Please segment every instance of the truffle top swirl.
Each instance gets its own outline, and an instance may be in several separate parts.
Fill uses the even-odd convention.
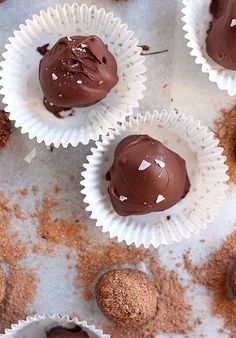
[[[97,102],[104,98],[109,91],[116,85],[118,81],[116,60],[113,55],[109,52],[108,48],[99,37],[94,35],[90,36],[82,36],[62,37],[41,60],[39,68],[39,79],[45,98],[52,104],[59,107],[63,107],[67,108],[88,106]]]

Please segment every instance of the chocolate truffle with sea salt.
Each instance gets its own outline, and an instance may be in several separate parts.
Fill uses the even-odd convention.
[[[170,208],[180,201],[189,192],[190,184],[186,169],[185,161],[179,155],[167,148],[158,141],[146,135],[132,135],[122,140],[118,145],[115,151],[113,164],[107,175],[110,182],[108,190],[112,204],[117,214],[124,216],[145,214],[156,211],[162,211]]]
[[[63,37],[53,46],[51,50],[47,52],[40,62],[39,71],[39,79],[45,97],[44,102],[46,108],[54,113],[74,107],[84,107],[92,105],[103,99],[107,94],[118,82],[117,69],[117,64],[113,55],[109,52],[108,47],[99,37],[93,35],[91,36],[81,36]]]
[[[109,319],[123,326],[136,327],[146,323],[146,322],[154,317],[157,310],[157,291],[152,281],[147,274],[139,270],[131,269],[116,269],[108,272],[101,276],[96,285],[96,297],[98,305],[105,316]]]
[[[236,0],[212,0],[210,8],[210,11],[213,16],[213,20],[212,20],[206,41],[207,51],[210,57],[217,63],[227,69],[236,70]]]
[[[78,326],[73,329],[68,329],[61,327],[57,327],[52,329],[47,335],[48,338],[89,338],[89,337],[88,333],[84,331],[81,327]]]

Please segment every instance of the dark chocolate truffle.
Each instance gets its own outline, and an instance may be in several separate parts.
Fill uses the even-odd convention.
[[[50,106],[55,113],[55,106],[58,107],[58,111],[74,107],[85,107],[96,103],[104,98],[107,94],[118,82],[117,69],[117,64],[113,55],[109,52],[108,48],[98,36],[83,36],[63,37],[45,55],[41,60],[39,68],[39,79],[45,98],[49,103],[46,107],[51,111]]]
[[[118,269],[105,273],[98,281],[96,287],[96,296],[97,302],[102,312],[107,318],[123,326],[128,326],[135,327],[143,324],[154,317],[157,310],[157,292],[153,283],[146,273],[133,269]]]
[[[113,207],[119,215],[124,216],[144,214],[156,211],[163,211],[173,206],[184,197],[189,190],[190,185],[185,165],[185,161],[158,141],[146,135],[133,135],[126,138],[119,143],[115,151],[113,164],[106,177],[111,181],[108,189]]]
[[[57,327],[51,330],[50,331],[47,335],[48,338],[89,338],[89,335],[83,329],[78,326],[76,328],[72,329],[68,329],[61,327]]]
[[[6,288],[5,281],[5,276],[1,268],[0,269],[0,304],[4,298],[5,294],[5,286]]]
[[[227,69],[236,70],[236,0],[212,0],[210,10],[213,17],[208,34],[206,41],[207,52],[212,59],[217,63]]]

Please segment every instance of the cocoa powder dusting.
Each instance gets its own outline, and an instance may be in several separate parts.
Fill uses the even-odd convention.
[[[55,209],[60,206],[58,201],[55,199],[50,199],[45,195],[40,205],[36,207],[36,211],[34,215],[39,221],[39,225],[37,229],[37,232],[40,237],[52,243],[59,244],[63,244],[68,247],[72,247],[79,248],[82,250],[88,245],[89,241],[89,237],[87,234],[87,228],[79,223],[78,219],[69,219],[57,218],[52,215]]]
[[[186,269],[190,272],[195,283],[199,283],[205,286],[209,290],[212,297],[212,302],[211,309],[213,316],[221,317],[224,321],[224,326],[221,331],[222,332],[226,330],[231,333],[231,337],[236,337],[236,304],[229,299],[227,294],[226,285],[226,279],[227,267],[229,262],[231,258],[235,256],[236,252],[236,232],[232,232],[224,241],[221,247],[210,254],[206,262],[198,265],[193,264],[187,255],[184,256],[185,265]]]
[[[13,211],[9,206],[9,201],[5,199],[4,195],[0,192],[0,234],[1,232],[0,241],[0,266],[3,265],[7,267],[7,272],[5,277],[6,281],[6,289],[4,298],[0,305],[0,332],[3,332],[5,328],[10,327],[11,324],[16,322],[20,319],[24,318],[27,314],[27,305],[32,301],[36,291],[37,286],[35,273],[26,271],[20,264],[20,260],[25,256],[26,251],[24,246],[15,236],[11,236],[8,232],[10,224],[12,220]]]
[[[219,145],[224,148],[224,153],[227,157],[227,163],[229,167],[228,173],[230,177],[230,181],[234,183],[236,183],[236,105],[229,110],[229,111],[225,109],[222,109],[222,117],[215,121],[216,129],[217,127],[216,135],[219,139]]]

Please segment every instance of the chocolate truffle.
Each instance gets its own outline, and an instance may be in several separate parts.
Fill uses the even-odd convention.
[[[117,69],[117,64],[113,55],[109,52],[108,48],[98,36],[83,36],[63,37],[53,46],[51,50],[47,52],[40,62],[39,71],[39,80],[47,103],[46,108],[54,113],[57,106],[59,111],[65,110],[74,107],[85,107],[96,103],[104,98],[107,94],[118,82]]]
[[[118,269],[106,273],[99,279],[96,285],[96,297],[98,305],[105,316],[109,319],[123,326],[128,326],[135,327],[143,324],[155,316],[157,308],[157,292],[154,285],[148,275],[141,271],[133,269]]]
[[[89,335],[83,329],[78,326],[76,328],[72,329],[68,329],[61,327],[57,327],[52,329],[47,335],[48,338],[89,338]]]
[[[213,17],[208,34],[206,41],[206,45],[207,51],[210,57],[217,63],[227,69],[236,70],[236,0],[213,0],[211,3],[210,10]]]
[[[0,304],[3,300],[5,295],[5,276],[1,268],[0,269]]]
[[[122,140],[118,145],[115,151],[113,164],[106,177],[111,181],[108,189],[113,207],[118,214],[122,216],[137,215],[166,210],[174,205],[184,197],[189,190],[190,185],[185,165],[185,161],[158,141],[146,135],[132,135]]]

